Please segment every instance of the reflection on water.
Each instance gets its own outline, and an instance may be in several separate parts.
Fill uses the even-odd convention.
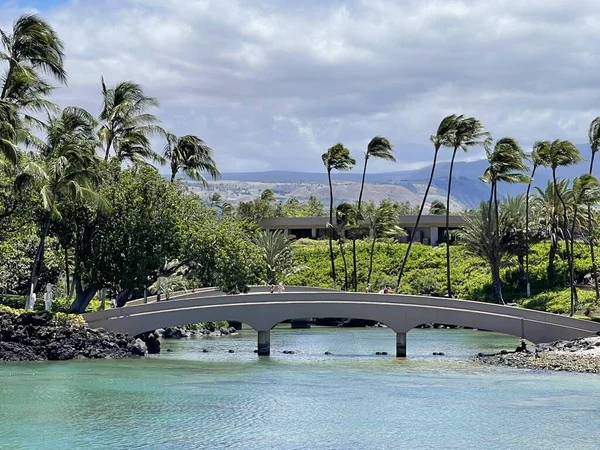
[[[281,449],[391,448],[426,449],[434,448],[545,449],[597,449],[600,438],[600,377],[591,375],[536,372],[481,366],[468,359],[478,352],[516,347],[518,338],[469,330],[412,330],[408,336],[408,359],[398,360],[392,356],[374,356],[375,351],[395,352],[395,336],[392,330],[319,328],[300,330],[279,327],[271,332],[272,357],[256,357],[256,334],[250,330],[233,337],[162,342],[164,353],[155,357],[132,360],[0,365],[0,449],[116,448],[141,449],[196,448]],[[444,352],[446,357],[433,356],[432,352]],[[282,354],[283,349],[297,352],[292,355]]]

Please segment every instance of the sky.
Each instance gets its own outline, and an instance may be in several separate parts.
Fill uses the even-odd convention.
[[[596,46],[600,36],[600,2],[596,0],[493,0],[300,0],[17,0],[0,3],[0,28],[8,32],[15,18],[23,12],[39,12],[57,31],[65,43],[68,86],[57,89],[52,99],[61,106],[79,105],[98,115],[100,108],[100,76],[109,84],[132,79],[161,102],[157,113],[166,129],[178,135],[195,134],[213,148],[220,172],[276,170],[323,171],[320,155],[336,142],[343,142],[360,161],[372,136],[385,135],[395,146],[397,164],[369,161],[371,171],[396,171],[426,166],[434,155],[429,140],[443,116],[454,113],[477,117],[496,139],[507,135],[519,140],[526,152],[536,140],[569,139],[576,143],[587,143],[587,126],[600,112],[600,92],[597,86],[600,63]],[[482,149],[458,156],[462,160],[483,158]]]

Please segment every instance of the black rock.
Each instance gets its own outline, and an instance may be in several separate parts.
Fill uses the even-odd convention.
[[[236,352],[232,349],[231,349],[227,352],[230,353],[234,353]]]

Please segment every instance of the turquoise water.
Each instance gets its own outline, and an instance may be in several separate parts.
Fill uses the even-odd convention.
[[[314,328],[310,330],[292,330],[280,327],[271,332],[272,357],[259,359],[253,352],[257,335],[250,330],[234,337],[163,342],[163,349],[172,348],[173,352],[136,360],[88,361],[0,365],[0,448],[5,449],[323,449],[600,449],[600,377],[592,375],[538,372],[482,366],[468,360],[474,353],[515,347],[517,339],[501,335],[467,330],[412,330],[408,336],[408,359],[398,360],[391,356],[373,356],[375,351],[395,352],[395,334],[388,329],[352,329]],[[447,353],[443,358],[430,355],[434,351]],[[285,355],[282,350],[295,350],[297,354]]]

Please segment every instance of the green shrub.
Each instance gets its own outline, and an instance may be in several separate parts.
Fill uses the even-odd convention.
[[[190,324],[185,325],[184,328],[188,330],[192,330],[196,331],[198,330],[207,329],[211,331],[214,331],[219,328],[223,327],[228,328],[230,324],[226,321],[214,321],[212,322],[202,322]]]
[[[52,321],[59,325],[63,326],[72,325],[85,325],[86,323],[84,319],[81,315],[75,314],[69,314],[61,312],[53,313]]]
[[[549,291],[540,293],[520,302],[519,305],[526,308],[555,313],[564,314],[569,312],[570,308],[570,289],[565,289],[558,291]],[[578,289],[578,310],[585,310],[593,307],[595,299],[595,292],[590,290],[584,290]]]
[[[19,315],[23,313],[28,312],[24,309],[16,308],[12,308],[12,307],[0,304],[0,312],[3,312],[15,315]]]

